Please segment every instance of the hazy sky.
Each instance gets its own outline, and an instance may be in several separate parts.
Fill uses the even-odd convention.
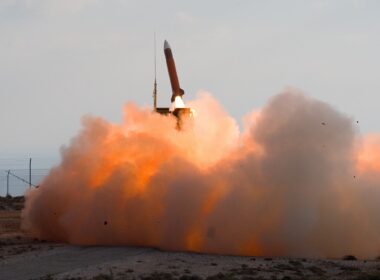
[[[225,1],[148,1],[99,0],[0,0],[0,157],[57,156],[61,145],[66,143],[78,132],[82,115],[89,114],[120,122],[123,103],[133,101],[141,105],[151,106],[154,68],[153,33],[157,34],[157,72],[160,106],[169,106],[170,86],[163,51],[163,42],[166,38],[172,47],[182,88],[186,91],[185,100],[193,99],[198,91],[203,89],[211,92],[237,120],[251,110],[263,106],[269,98],[289,86],[299,88],[309,95],[329,103],[360,122],[360,132],[380,131],[379,113],[380,89],[380,1],[351,0]]]

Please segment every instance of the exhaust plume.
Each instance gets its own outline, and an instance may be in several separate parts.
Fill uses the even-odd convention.
[[[27,192],[26,208],[23,212],[23,228],[37,238],[83,245],[127,245],[150,246],[168,250],[188,250],[200,252],[247,255],[335,257],[351,254],[361,257],[374,257],[380,254],[380,135],[358,136],[354,121],[325,103],[312,99],[293,89],[289,89],[271,99],[263,109],[248,114],[244,119],[244,130],[240,132],[235,120],[228,115],[210,94],[204,92],[190,105],[197,113],[195,119],[185,121],[181,131],[176,130],[176,118],[153,113],[147,108],[140,108],[130,102],[125,106],[123,123],[112,124],[100,118],[88,117],[83,118],[83,128],[67,147],[61,148],[62,159],[59,166],[54,167],[38,188]]]

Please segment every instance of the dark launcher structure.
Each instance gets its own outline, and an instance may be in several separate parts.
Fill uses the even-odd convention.
[[[180,126],[180,122],[182,117],[186,115],[191,115],[191,109],[184,106],[182,98],[184,94],[184,90],[180,88],[180,86],[174,59],[171,48],[168,42],[165,39],[164,46],[164,50],[168,72],[170,80],[172,91],[171,101],[173,104],[173,109],[166,107],[157,107],[157,84],[155,79],[153,96],[154,98],[154,111],[161,114],[166,115],[172,114],[177,117],[179,126]]]

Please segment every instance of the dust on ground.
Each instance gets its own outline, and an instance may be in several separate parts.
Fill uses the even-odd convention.
[[[23,203],[23,198],[0,198],[0,279],[59,279],[63,280],[88,279],[140,279],[144,280],[153,279],[172,279],[191,280],[205,279],[209,280],[224,279],[281,279],[285,280],[294,279],[380,279],[380,260],[357,260],[353,257],[348,257],[347,260],[298,258],[260,257],[248,257],[201,254],[186,252],[166,252],[151,248],[131,247],[123,247],[73,246],[65,244],[52,243],[35,239],[20,230],[21,211]]]

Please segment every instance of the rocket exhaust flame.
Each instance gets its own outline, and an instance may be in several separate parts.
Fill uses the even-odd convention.
[[[372,257],[380,254],[380,171],[378,163],[380,156],[380,135],[361,138],[356,132],[351,119],[324,103],[311,99],[291,89],[271,99],[264,108],[246,116],[244,130],[240,133],[236,123],[209,94],[204,93],[189,105],[196,110],[198,116],[189,123],[185,122],[181,131],[175,130],[176,117],[157,114],[128,103],[122,124],[112,124],[100,118],[84,117],[82,131],[62,151],[62,162],[51,171],[38,188],[28,192],[22,224],[34,237],[84,245],[131,245],[152,246],[170,250],[188,250],[213,253],[253,255],[272,255],[338,257],[349,253],[361,257]]]
[[[183,100],[180,96],[176,96],[173,104],[173,108],[172,111],[177,108],[185,108],[185,104]]]

